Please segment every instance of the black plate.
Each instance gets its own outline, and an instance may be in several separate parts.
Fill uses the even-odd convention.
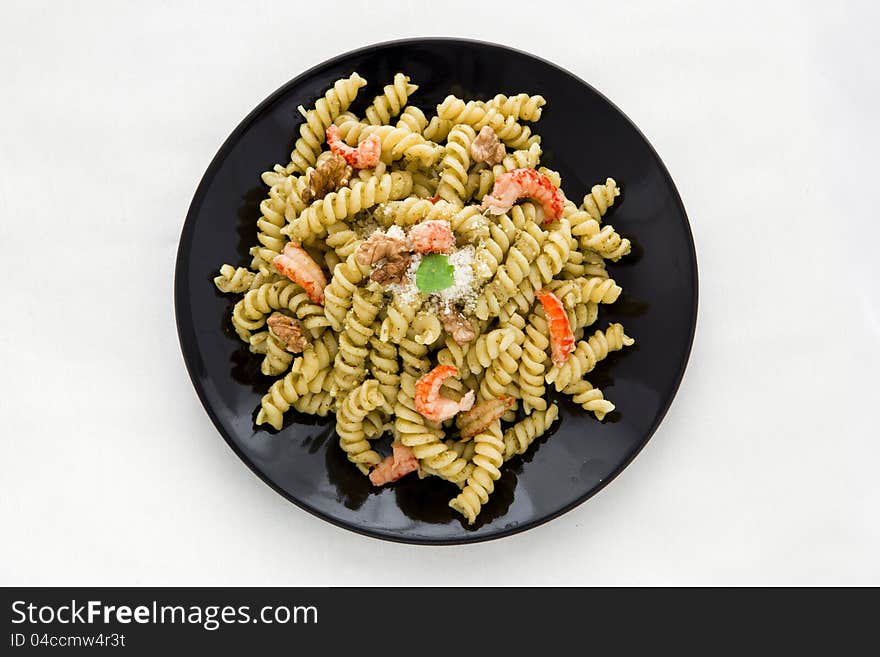
[[[341,55],[300,75],[267,98],[233,132],[212,161],[195,194],[181,235],[175,279],[175,304],[179,335],[188,370],[201,400],[218,430],[243,461],[268,484],[300,507],[339,526],[379,538],[422,544],[463,543],[492,539],[528,529],[557,516],[586,500],[614,478],[638,453],[656,429],[674,397],[686,365],[694,333],[697,304],[697,274],[694,248],[686,214],[671,178],[651,145],[623,113],[593,88],[569,72],[536,57],[498,45],[455,39],[417,39],[380,44]],[[578,202],[591,185],[613,175],[622,186],[623,195],[606,220],[634,242],[633,254],[608,269],[626,292],[615,305],[602,309],[598,326],[620,320],[638,346],[611,356],[589,377],[619,408],[601,424],[569,401],[561,402],[562,418],[550,435],[506,466],[493,495],[472,528],[446,505],[457,489],[444,481],[411,477],[377,491],[345,458],[334,438],[332,417],[321,419],[292,413],[281,433],[254,429],[255,411],[272,380],[259,374],[259,362],[233,334],[228,316],[234,299],[216,291],[211,281],[221,263],[245,264],[248,247],[255,244],[259,202],[267,192],[258,175],[276,163],[286,163],[298,124],[297,105],[309,107],[335,80],[356,70],[369,81],[352,110],[358,113],[395,72],[403,69],[420,87],[413,102],[428,113],[450,92],[468,98],[523,91],[543,94],[549,102],[536,130],[543,136],[544,164],[561,172],[566,193]]]

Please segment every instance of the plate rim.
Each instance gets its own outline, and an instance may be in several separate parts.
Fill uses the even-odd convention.
[[[638,126],[612,101],[592,85],[562,66],[527,51],[494,42],[469,38],[432,36],[428,37],[410,37],[374,43],[350,50],[318,63],[297,75],[268,95],[243,118],[219,147],[202,176],[189,205],[180,234],[175,261],[173,288],[173,304],[179,345],[190,380],[202,406],[220,435],[241,461],[262,481],[287,500],[308,513],[339,528],[375,539],[412,545],[433,546],[474,544],[504,538],[527,531],[556,519],[579,506],[603,490],[625,470],[643,450],[658,429],[677,395],[690,359],[696,332],[699,301],[699,285],[697,255],[690,221],[675,182],[654,146]],[[182,310],[187,297],[184,271],[189,261],[196,215],[211,181],[233,146],[264,109],[278,100],[303,79],[324,68],[328,68],[352,56],[390,46],[422,45],[428,43],[449,45],[459,43],[495,48],[531,58],[562,72],[588,88],[621,115],[644,141],[674,193],[676,204],[684,220],[688,251],[692,265],[690,273],[694,282],[694,292],[685,353],[673,382],[671,393],[641,442],[624,461],[596,486],[553,513],[510,527],[504,527],[493,533],[482,535],[472,535],[466,532],[457,537],[411,537],[347,523],[305,503],[290,494],[261,472],[237,445],[222,424],[206,397],[205,390],[195,372],[194,363],[184,344],[185,314]],[[194,326],[190,325],[190,334],[195,334]]]

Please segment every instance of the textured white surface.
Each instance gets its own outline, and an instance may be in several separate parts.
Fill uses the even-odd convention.
[[[877,422],[880,334],[877,202],[878,104],[876,4],[737,3],[737,10],[696,2],[582,3],[507,3],[509,12],[493,7],[491,21],[478,20],[474,3],[360,2],[356,3],[270,2],[244,9],[237,3],[4,3],[0,9],[0,239],[5,277],[0,347],[0,584],[749,584],[880,583],[880,439]],[[607,94],[642,128],[671,170],[691,218],[700,266],[700,316],[691,362],[678,397],[656,436],[623,475],[590,502],[541,528],[491,544],[437,549],[393,545],[342,531],[298,510],[257,479],[219,438],[191,388],[178,348],[172,305],[173,266],[179,232],[194,189],[221,142],[253,105],[299,72],[342,51],[377,41],[414,35],[457,35],[501,42],[534,52],[575,72]]]

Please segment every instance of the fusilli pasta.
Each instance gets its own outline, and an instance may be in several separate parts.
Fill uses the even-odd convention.
[[[261,374],[276,378],[262,398],[255,424],[282,430],[287,412],[336,416],[337,441],[349,460],[377,486],[416,470],[457,485],[449,506],[473,524],[495,489],[504,462],[525,451],[559,419],[559,406],[548,399],[549,386],[601,420],[616,407],[585,378],[606,355],[634,343],[616,322],[584,339],[584,332],[597,321],[599,304],[614,304],[623,292],[604,264],[629,254],[631,242],[602,220],[620,200],[621,189],[612,177],[590,188],[580,206],[565,198],[559,173],[541,166],[542,147],[532,124],[541,118],[547,101],[539,94],[498,95],[486,101],[445,97],[431,117],[409,102],[418,87],[401,72],[379,92],[360,117],[348,110],[366,81],[356,73],[335,83],[304,116],[287,166],[279,164],[261,175],[268,189],[256,219],[257,237],[248,266],[223,265],[213,281],[220,292],[241,295],[231,310],[231,325],[252,352],[262,357]],[[381,435],[393,437],[393,455],[383,459]]]
[[[315,164],[325,139],[325,131],[337,116],[346,110],[354,100],[359,89],[367,83],[360,75],[354,73],[348,78],[339,80],[316,103],[314,108],[307,111],[300,106],[299,110],[304,119],[299,131],[300,136],[295,143],[286,173],[305,172],[307,168]]]

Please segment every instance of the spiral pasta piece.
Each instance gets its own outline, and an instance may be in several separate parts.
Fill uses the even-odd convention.
[[[314,393],[308,393],[301,396],[293,402],[292,408],[301,413],[309,415],[314,415],[323,417],[328,415],[333,410],[335,403],[335,399],[326,390]]]
[[[532,145],[540,143],[540,136],[532,134],[530,127],[524,126],[511,116],[505,116],[494,108],[489,107],[484,118],[475,127],[477,131],[485,125],[490,126],[498,137],[506,146],[516,149],[529,149]]]
[[[497,357],[491,358],[491,364],[482,372],[482,376],[478,379],[477,400],[482,401],[510,395],[518,399],[521,395],[517,386],[514,382],[522,354],[522,345],[525,339],[525,319],[516,314],[512,315],[504,329],[513,339],[512,343],[508,344],[506,339],[503,344],[507,347],[502,349],[500,344],[497,350]],[[494,341],[490,337],[486,344],[486,355],[479,354],[477,345],[472,351],[484,363],[487,355],[493,353],[492,346]],[[473,374],[473,362],[469,353],[469,363]]]
[[[300,397],[311,393],[310,382],[305,380],[299,372],[290,371],[283,377],[276,380],[262,400],[261,407],[256,419],[256,425],[269,424],[279,431],[282,427],[283,416]]]
[[[472,244],[476,244],[485,239],[489,236],[489,222],[476,205],[469,205],[454,212],[448,219],[451,227],[456,236],[463,242]],[[439,206],[444,202],[438,201],[435,206]],[[443,203],[445,207],[450,207],[450,204]]]
[[[364,421],[371,411],[379,408],[385,401],[380,391],[378,382],[372,379],[367,379],[346,394],[337,412],[336,430],[340,446],[346,454],[349,461],[355,464],[363,474],[368,474],[371,467],[379,464],[382,460],[380,455],[372,449],[365,434]]]
[[[571,248],[571,237],[570,226],[564,218],[558,224],[558,230],[550,231],[542,246],[541,252],[531,266],[529,276],[535,288],[539,287],[550,282],[553,278],[561,272],[568,260]]]
[[[256,289],[265,284],[278,282],[282,277],[275,271],[264,273],[262,271],[258,271],[254,276],[249,288],[251,290]]]
[[[288,373],[282,378],[274,382],[261,402],[261,408],[257,415],[256,425],[269,424],[278,430],[282,428],[283,416],[299,398],[310,393],[322,392],[323,384],[329,373],[338,348],[336,339],[331,332],[325,332],[321,338],[305,349],[302,356],[295,359]]]
[[[440,338],[443,332],[443,328],[438,316],[434,313],[422,311],[415,316],[411,324],[414,334],[414,338],[417,343],[430,346]]]
[[[299,130],[299,136],[290,155],[290,163],[286,169],[287,173],[305,172],[307,168],[315,164],[326,137],[326,130],[341,113],[347,110],[357,95],[358,90],[367,83],[359,74],[353,73],[350,77],[337,80],[331,88],[316,103],[314,108],[307,111],[300,105],[299,110],[305,119]]]
[[[470,350],[483,334],[488,326],[488,322],[474,321],[470,322],[471,326],[474,331],[474,340],[459,345],[451,336],[447,334],[444,339],[444,346],[437,353],[438,364],[452,365],[458,369],[462,377],[461,381],[465,388],[469,389],[475,387],[465,380],[468,375],[469,367],[466,362],[467,355]],[[454,380],[448,378],[447,383]]]
[[[537,438],[541,437],[552,425],[559,416],[557,404],[552,404],[544,411],[535,411],[505,431],[503,435],[504,449],[504,460],[506,461],[525,452]]]
[[[469,171],[465,191],[466,197],[480,200],[491,192],[494,185],[494,175],[490,169],[486,169],[482,164],[478,164]]]
[[[517,331],[517,341],[513,344],[495,360],[489,368],[485,370],[480,380],[477,395],[477,400],[482,401],[508,395],[518,398],[521,394],[516,386],[512,385],[519,368],[519,364],[522,354],[522,346],[524,335],[522,331]]]
[[[359,263],[356,258],[356,254],[352,253],[341,263],[336,266],[330,281],[324,290],[324,305],[323,312],[330,326],[336,331],[341,331],[345,316],[351,306],[354,291],[370,273],[370,267]]]
[[[388,416],[384,408],[380,407],[369,412],[363,421],[364,436],[371,440],[377,438],[383,434],[386,428]]]
[[[406,199],[384,203],[374,211],[373,218],[384,227],[395,225],[406,228],[427,220],[450,220],[459,208],[444,201],[433,202],[427,199],[410,197]]]
[[[423,136],[427,139],[438,143],[444,141],[447,137],[453,126],[453,122],[434,115],[430,120],[422,132]]]
[[[214,278],[214,282],[217,289],[224,293],[243,293],[250,289],[250,287],[256,275],[244,267],[235,267],[229,264],[225,264],[220,268],[219,275]]]
[[[440,120],[449,121],[452,125],[463,124],[471,126],[476,126],[485,118],[487,111],[485,105],[477,101],[466,102],[459,98],[453,95],[448,95],[437,107],[437,116]]]
[[[563,300],[567,306],[573,306],[577,304],[590,302],[610,304],[616,302],[622,291],[621,287],[617,285],[613,279],[602,277],[580,277],[566,280],[554,280],[549,282],[547,287]]]
[[[621,237],[609,223],[596,233],[591,235],[585,234],[580,237],[580,244],[583,249],[588,249],[597,252],[605,258],[615,261],[630,253],[631,249],[631,244],[629,239]]]
[[[417,378],[426,372],[431,368],[431,361],[428,355],[428,347],[415,341],[415,329],[409,328],[404,338],[400,340],[398,347],[398,353],[400,358],[403,371]]]
[[[456,452],[457,455],[467,460],[471,460],[475,453],[475,446],[473,441],[461,442],[452,440],[448,440],[444,442],[451,449]]]
[[[372,178],[365,182],[360,180],[352,182],[351,187],[345,187],[336,192],[332,192],[309,206],[292,222],[282,230],[295,241],[320,238],[326,235],[327,227],[339,221],[347,221],[360,211],[390,200],[406,197],[412,190],[412,175],[404,171],[399,171]]]
[[[546,103],[545,97],[538,95],[532,95],[520,93],[513,96],[507,96],[503,94],[498,94],[486,103],[487,107],[494,108],[503,115],[514,119],[532,122],[538,121],[541,117],[543,107]]]
[[[309,166],[301,175],[290,174],[276,179],[279,192],[283,195],[285,202],[284,216],[289,221],[305,208],[308,204],[303,197],[305,191],[309,185],[309,180],[315,168]],[[321,153],[316,160],[316,166],[321,164],[331,152],[327,151]],[[273,180],[272,176],[266,177],[264,172],[264,182]]]
[[[365,288],[357,288],[353,293],[351,309],[347,313],[344,323],[344,329],[339,336],[339,349],[334,360],[333,374],[334,380],[331,392],[340,397],[357,385],[365,376],[369,353],[368,344],[374,332],[373,323],[379,312],[382,296],[381,292],[369,291]]]
[[[396,73],[392,83],[385,86],[382,93],[376,96],[365,112],[366,119],[372,125],[384,125],[389,123],[391,119],[399,115],[408,102],[408,98],[418,89],[417,85],[410,83],[410,78],[402,73]]]
[[[570,252],[568,260],[563,269],[563,278],[568,279],[583,277],[595,277],[608,278],[609,276],[605,266],[604,260],[601,255],[592,251],[580,251],[577,242]]]
[[[266,283],[255,289],[249,290],[240,301],[235,304],[232,314],[232,324],[240,338],[247,343],[250,339],[251,333],[263,327],[267,316],[274,310],[287,310],[292,315],[302,320],[305,328],[318,330],[327,324],[324,314],[324,309],[310,301],[304,290],[298,285],[286,279],[282,279],[271,283]]]
[[[547,373],[545,377],[546,382],[554,384],[557,391],[562,391],[568,384],[581,378],[593,370],[597,363],[605,358],[610,352],[619,350],[626,346],[632,345],[635,341],[624,333],[623,326],[618,323],[612,323],[605,332],[597,331],[586,341],[579,341],[570,357],[561,365],[554,365]]]
[[[385,399],[385,403],[383,407],[389,414],[393,412],[393,408],[395,403],[400,382],[397,347],[392,343],[380,341],[374,334],[370,339],[369,362],[370,375],[379,382],[379,389]]]
[[[325,239],[325,245],[331,248],[338,261],[342,261],[356,251],[362,240],[358,232],[353,229],[351,225],[345,222],[337,222],[327,227],[327,235]],[[324,256],[326,260],[326,251]]]
[[[477,374],[492,366],[494,362],[516,342],[519,336],[515,327],[510,326],[497,329],[481,336],[471,343],[466,353],[466,362],[469,369],[473,374]]]
[[[582,339],[584,333],[583,329],[593,324],[597,320],[598,314],[598,304],[591,302],[579,303],[570,306],[566,306],[566,312],[576,340]]]
[[[409,104],[400,115],[397,123],[397,127],[405,127],[414,132],[421,134],[429,124],[428,120],[424,113],[418,108]]]
[[[582,249],[593,251],[604,258],[616,261],[631,251],[631,244],[629,240],[620,236],[611,225],[603,226],[585,210],[580,209],[566,199],[563,208],[563,218],[569,221],[571,225],[571,234],[578,239]]]
[[[472,524],[494,490],[495,482],[501,477],[500,467],[504,460],[503,456],[505,447],[500,421],[496,420],[488,427],[473,438],[474,450],[473,462],[474,466],[465,486],[459,494],[449,502],[449,506],[464,516],[468,524]]]
[[[264,358],[261,364],[261,372],[268,376],[277,376],[283,373],[289,368],[294,356],[292,353],[288,352],[284,344],[268,331],[262,331],[250,336],[250,352],[258,354],[263,354]]]
[[[458,457],[466,462],[464,467],[456,473],[452,482],[459,486],[459,488],[463,488],[474,467],[471,461],[474,455],[474,441],[461,442],[449,439],[443,442],[450,451]],[[421,464],[421,471],[423,475],[436,476],[450,480],[448,477],[442,477],[439,472],[424,464]],[[454,462],[458,465],[458,460]]]
[[[494,107],[490,107],[479,101],[472,101],[466,102],[450,94],[437,108],[438,118],[450,121],[454,124],[471,126],[476,132],[486,125],[491,127],[501,141],[511,148],[529,148],[532,144],[540,142],[540,137],[531,135],[531,129],[518,123],[512,116],[506,116]]]
[[[499,321],[507,323],[514,314],[527,315],[534,304],[537,290],[529,279],[524,279],[520,284],[516,292],[504,305],[501,309],[498,315]]]
[[[470,160],[470,145],[476,137],[476,133],[470,125],[456,125],[450,132],[448,137],[444,155],[440,163],[440,181],[437,188],[437,195],[444,200],[461,207],[467,197],[466,190]]]
[[[591,218],[600,223],[602,218],[614,203],[616,197],[620,196],[620,191],[614,179],[609,177],[604,184],[598,184],[593,186],[589,194],[585,195],[581,207],[581,209],[589,214]]]
[[[561,173],[543,166],[537,167],[537,171],[550,180],[551,184],[560,189],[562,185]]]
[[[571,396],[573,401],[589,412],[592,412],[599,421],[603,420],[606,415],[615,409],[614,404],[604,398],[602,391],[592,386],[588,381],[581,379],[570,383],[566,385],[562,392]]]
[[[504,261],[511,244],[511,240],[503,229],[497,223],[490,223],[488,227],[489,237],[481,242],[476,249],[475,261],[477,274],[483,280],[491,279],[495,276],[499,267]]]
[[[339,135],[342,140],[348,146],[355,147],[369,135],[374,126],[367,122],[361,120],[355,115],[350,112],[344,112],[337,117],[333,122],[339,129]]]
[[[286,224],[285,212],[287,201],[287,197],[281,181],[270,188],[268,197],[260,203],[260,209],[261,215],[257,221],[257,239],[260,245],[256,249],[262,261],[269,262],[282,251],[287,238],[281,233]]]
[[[441,152],[437,146],[423,137],[420,132],[414,131],[407,127],[376,126],[369,132],[378,136],[380,140],[382,161],[388,164],[403,159],[409,162],[415,162],[424,167],[430,167],[436,160]]]
[[[395,300],[387,309],[387,314],[381,325],[379,333],[379,338],[384,342],[390,342],[398,344],[403,340],[409,327],[421,305],[421,299],[411,302],[407,302],[399,298],[395,298]]]
[[[544,411],[547,407],[547,403],[544,397],[545,392],[544,377],[548,360],[549,337],[549,330],[543,308],[539,305],[528,318],[528,323],[525,329],[525,336],[521,364],[519,370],[519,388],[523,403],[523,409],[527,414],[533,410]]]
[[[498,268],[492,281],[484,290],[477,302],[475,313],[480,319],[487,319],[491,316],[499,314],[503,305],[518,292],[520,284],[527,278],[534,266],[538,272],[542,267],[548,271],[554,267],[552,259],[559,257],[558,248],[548,249],[546,255],[542,246],[546,239],[551,239],[556,242],[555,232],[548,237],[535,223],[527,223],[521,231],[519,239],[508,251],[504,264]],[[507,215],[501,215],[502,220]]]

